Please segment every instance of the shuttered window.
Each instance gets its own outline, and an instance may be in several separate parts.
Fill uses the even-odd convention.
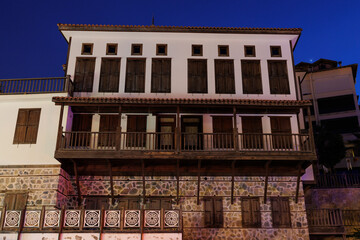
[[[98,210],[102,209],[102,206],[104,209],[108,209],[109,207],[109,198],[107,197],[87,197],[86,200],[85,205],[85,209]]]
[[[6,193],[5,195],[4,202],[4,206],[6,206],[7,210],[21,210],[25,209],[27,201],[27,198],[28,194],[26,193]]]
[[[143,115],[129,115],[127,119],[127,138],[126,143],[127,141],[127,147],[145,147],[146,143],[146,124],[147,116]]]
[[[258,197],[243,197],[242,200],[241,204],[242,210],[242,215],[243,227],[259,228],[262,226],[261,225],[260,202]]]
[[[281,60],[277,61],[269,60],[268,63],[269,78],[270,84],[270,93],[273,94],[290,94],[289,82],[288,77],[287,64],[285,60],[283,61]]]
[[[218,197],[210,197],[208,198],[204,198],[205,224],[206,227],[219,228],[223,227],[223,211],[222,198]]]
[[[136,198],[122,198],[118,201],[120,203],[118,204],[119,208],[122,208],[132,210],[139,210],[140,208],[140,199]]]
[[[241,61],[242,73],[243,93],[246,94],[261,94],[263,93],[262,84],[261,74],[260,61],[258,60],[243,60]]]
[[[73,115],[72,128],[73,133],[70,138],[71,139],[66,139],[69,141],[69,145],[75,147],[88,147],[90,144],[91,136],[92,116],[93,115],[87,114],[75,114]]]
[[[224,60],[216,59],[215,62],[215,75],[216,93],[221,94],[234,94],[235,92],[234,68],[234,64],[233,60]]]
[[[15,132],[14,137],[13,144],[35,144],[37,139],[38,128],[39,124],[40,116],[41,109],[19,109]]]
[[[243,148],[252,149],[259,149],[263,148],[263,137],[262,122],[261,117],[253,116],[243,116],[242,118],[241,116],[242,122],[243,144]]]
[[[152,75],[151,88],[151,92],[156,93],[170,93],[171,91],[171,59],[168,58],[166,59],[153,58],[152,61]]]
[[[287,149],[292,148],[291,126],[290,117],[270,117],[271,127],[271,131],[273,134],[272,140],[273,144],[273,148],[278,149]]]
[[[77,58],[75,70],[74,83],[74,91],[77,92],[92,92],[93,86],[94,73],[95,65],[95,58]]]
[[[145,67],[146,59],[142,59],[138,58],[140,59],[127,59],[126,76],[125,88],[125,92],[138,92],[142,93],[145,92]]]
[[[213,133],[215,134],[213,138],[213,147],[216,148],[233,148],[234,146],[233,124],[233,117],[229,116],[214,116],[213,119]]]
[[[98,146],[105,147],[115,147],[116,143],[116,132],[118,124],[118,115],[101,115],[100,120],[99,134],[98,141]]]
[[[120,65],[120,58],[103,58],[102,61],[101,66],[100,79],[99,88],[99,92],[118,92],[119,90],[119,85]]]
[[[172,209],[172,203],[171,199],[165,198],[150,198],[147,203],[146,208],[152,210],[168,209]]]
[[[290,213],[289,200],[288,198],[280,197],[272,197],[271,200],[272,215],[273,227],[283,228],[290,227],[291,227],[291,217]]]
[[[208,92],[207,81],[207,60],[205,59],[188,59],[188,93],[206,93]]]

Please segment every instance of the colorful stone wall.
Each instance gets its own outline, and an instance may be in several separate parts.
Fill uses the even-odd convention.
[[[28,192],[27,204],[27,208],[40,208],[43,206],[50,207],[54,207],[57,205],[59,196],[59,178],[61,169],[60,166],[55,165],[47,166],[38,166],[35,165],[31,166],[2,166],[0,169],[0,207],[3,207],[6,192]]]
[[[301,240],[309,239],[303,192],[301,189],[298,203],[295,203],[296,177],[269,177],[268,190],[268,197],[275,196],[289,197],[291,214],[291,228],[273,228],[272,223],[271,206],[269,198],[265,204],[263,201],[265,177],[235,177],[234,198],[234,204],[231,204],[231,177],[201,177],[200,192],[200,204],[197,206],[197,177],[180,177],[180,201],[178,206],[174,201],[173,208],[177,209],[181,208],[183,212],[183,239],[278,239],[296,239]],[[246,196],[259,196],[260,200],[262,227],[258,229],[254,228],[242,228],[241,203],[241,198]],[[204,206],[202,198],[206,196],[218,196],[223,198],[223,208],[224,224],[223,228],[206,228],[204,225]],[[176,179],[173,177],[146,177],[146,196],[168,196],[176,197]],[[141,202],[142,190],[142,181],[141,177],[135,176],[129,177],[125,176],[119,177],[114,176],[114,192],[115,196],[133,196],[138,197]],[[82,195],[99,195],[110,196],[110,184],[109,177],[91,176],[87,177],[80,177],[80,187]],[[71,176],[68,190],[69,198],[68,207],[77,207],[76,194],[75,179]],[[116,203],[113,207],[117,208]]]

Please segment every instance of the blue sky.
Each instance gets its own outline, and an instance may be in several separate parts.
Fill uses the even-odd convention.
[[[249,27],[302,27],[303,32],[294,54],[295,63],[315,61],[320,58],[326,58],[338,61],[342,61],[344,65],[355,63],[360,63],[360,16],[358,12],[360,8],[360,0],[303,0],[299,1],[291,0],[242,0],[234,1],[224,0],[220,1],[208,0],[184,0],[180,1],[170,0],[164,1],[156,0],[140,1],[105,1],[82,0],[44,1],[2,1],[0,7],[0,78],[45,77],[64,75],[61,66],[66,62],[67,44],[58,30],[56,24],[61,23],[91,24],[150,25],[153,14],[157,25],[198,26]],[[356,84],[359,93],[360,85]]]

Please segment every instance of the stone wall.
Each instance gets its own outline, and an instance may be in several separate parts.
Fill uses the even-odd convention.
[[[319,189],[313,188],[315,189],[310,189],[306,191],[306,205],[311,208],[329,208],[333,209],[334,208],[354,210],[360,210],[360,188],[327,188]]]
[[[180,200],[179,205],[173,204],[173,208],[177,209],[181,208],[183,212],[183,239],[278,239],[309,239],[303,192],[301,189],[298,203],[295,203],[296,177],[269,177],[268,190],[268,196],[278,196],[289,197],[290,201],[291,219],[292,228],[272,228],[271,206],[269,198],[265,204],[263,201],[265,177],[235,177],[234,200],[234,204],[231,204],[231,177],[201,177],[200,194],[200,204],[197,206],[197,177],[180,177]],[[262,227],[258,229],[254,228],[242,228],[241,198],[246,196],[256,196],[260,197],[260,202],[262,223]],[[206,196],[218,196],[223,198],[223,208],[224,224],[223,228],[206,228],[204,225],[204,206],[202,198]],[[167,176],[169,177],[146,177],[146,196],[168,196],[176,197],[176,178]],[[119,177],[114,175],[114,192],[115,196],[137,196],[141,202],[142,190],[142,181],[141,177],[135,176],[129,177],[125,176]],[[80,187],[82,195],[97,195],[110,196],[110,186],[109,177],[93,176],[80,177]],[[77,202],[75,197],[77,196],[74,177],[70,177],[68,191],[68,207],[76,207]]]
[[[6,192],[28,192],[27,204],[27,208],[41,208],[42,206],[51,207],[55,207],[57,204],[59,196],[58,187],[59,189],[59,176],[61,169],[59,165],[39,166],[34,165],[30,166],[2,166],[0,169],[0,207],[3,207]]]

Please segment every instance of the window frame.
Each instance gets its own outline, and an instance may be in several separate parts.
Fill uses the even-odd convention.
[[[146,58],[131,58],[131,57],[126,59],[125,80],[124,92],[127,93],[145,93],[146,75]],[[144,62],[144,69],[143,75],[144,73],[143,80],[143,89],[139,89],[139,87],[138,86],[136,90],[133,90],[127,85],[131,83],[127,82],[130,81],[129,78],[128,73],[129,75],[129,62],[134,61],[136,61],[137,60],[141,61],[140,60]]]
[[[291,216],[290,202],[288,197],[283,197],[277,196],[279,197],[272,197],[270,198],[271,208],[272,220],[273,228],[290,228],[292,227]],[[274,214],[279,214],[279,218],[281,219],[282,214],[286,214],[288,219],[288,222],[284,223],[275,223],[274,220]],[[278,203],[282,201],[286,201],[288,211],[285,210],[287,209],[282,209],[282,206],[284,205],[280,204],[278,205],[280,209],[279,210],[277,213],[275,213],[273,203],[274,205],[274,201],[277,201]]]
[[[260,199],[259,197],[242,197],[241,200],[242,221],[242,223],[243,227],[250,228],[261,228],[262,224],[261,218]],[[244,199],[250,200],[250,208],[249,212],[250,212],[251,223],[247,224],[245,224],[244,218],[245,214],[244,209]],[[259,208],[258,213],[258,219],[252,219],[254,214],[254,212],[251,199],[252,200],[256,200]]]
[[[221,57],[229,57],[230,53],[229,55],[229,45],[218,45],[218,56]],[[221,49],[224,48],[226,49],[226,53],[224,54],[221,53]]]
[[[13,144],[36,144],[38,135],[40,119],[41,117],[41,108],[19,108],[18,111],[17,120],[15,125],[15,129],[13,141]],[[39,111],[38,120],[36,124],[34,125],[29,125],[29,116],[31,111]],[[28,111],[27,121],[25,125],[20,125],[19,122],[20,111]],[[34,136],[32,141],[26,141],[27,137],[28,129],[31,126],[35,126],[36,128],[35,136]],[[18,128],[20,126],[25,126],[25,130],[24,139],[21,139],[19,140],[15,138],[16,136],[17,131],[19,131]]]
[[[134,55],[141,56],[143,52],[143,44],[139,43],[133,43],[131,46],[131,55]],[[135,47],[139,47],[140,48],[140,52],[139,53],[135,53],[134,50]]]
[[[187,93],[190,94],[208,94],[208,84],[209,86],[208,79],[208,59],[198,58],[190,58],[188,59],[187,68]],[[206,67],[205,76],[201,76],[205,78],[205,90],[203,91],[195,91],[190,89],[190,74],[189,63],[191,62],[195,62],[197,61],[201,61],[205,62]],[[195,75],[192,75],[192,79],[194,76]]]
[[[235,94],[236,92],[235,73],[235,69],[234,60],[232,59],[214,59],[215,80],[215,93],[218,94]],[[231,81],[227,82],[228,83],[227,88],[221,85],[225,82],[220,80],[224,80],[224,78],[221,78],[219,73],[221,73],[220,69],[221,64],[230,65],[231,69],[232,67],[232,72],[229,74],[222,73],[222,77],[226,76],[226,79],[231,78]]]
[[[82,43],[81,55],[93,55],[93,53],[94,43]],[[90,52],[84,52],[85,48],[85,46],[88,46],[86,45],[90,46]]]
[[[107,43],[106,50],[106,55],[117,55],[118,45],[117,43]],[[110,53],[109,51],[109,47],[111,46],[114,46],[115,48],[115,52],[114,53]]]
[[[203,56],[203,45],[201,44],[193,44],[191,50],[192,55],[190,56]],[[198,46],[200,50],[200,52],[201,53],[197,54],[194,52],[195,48],[197,48]]]
[[[168,51],[167,50],[167,44],[156,44],[156,55],[159,56],[167,56]],[[164,47],[164,51],[165,49],[164,53],[160,53],[159,50],[160,47]]]
[[[224,225],[224,215],[223,206],[224,206],[222,197],[214,196],[203,197],[204,207],[204,214],[205,216],[207,211],[208,212],[206,209],[206,201],[210,201],[212,209],[211,209],[210,213],[212,217],[213,220],[214,221],[207,224],[206,221],[206,215],[204,219],[204,224],[206,228],[222,228]],[[221,210],[216,210],[215,201],[219,201],[220,199],[221,205]],[[221,214],[220,220],[217,220],[216,214],[218,213],[216,212],[220,212]]]
[[[271,57],[282,57],[282,55],[281,46],[270,46],[270,53]],[[279,54],[275,55],[273,53],[273,49],[275,49],[278,48]]]
[[[255,45],[244,45],[244,56],[247,57],[256,57],[256,52]],[[247,48],[252,48],[253,50],[253,54],[249,55],[251,54],[247,54]]]

